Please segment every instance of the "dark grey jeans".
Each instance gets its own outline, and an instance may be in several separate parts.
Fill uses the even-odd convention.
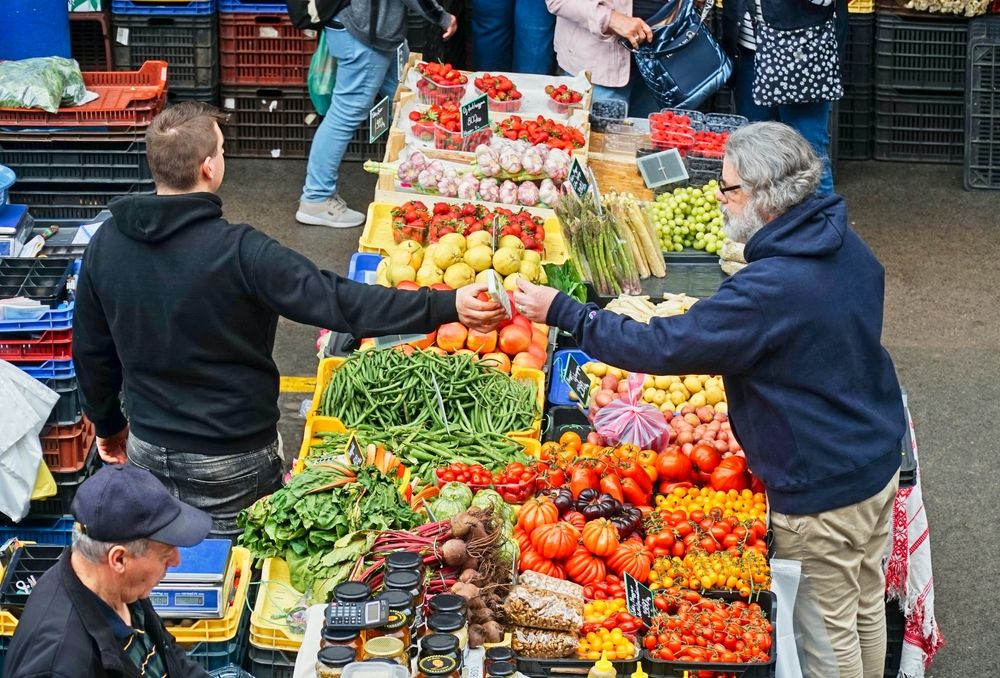
[[[128,462],[136,466],[148,470],[159,479],[175,497],[212,515],[213,523],[210,537],[235,539],[241,532],[236,525],[237,514],[259,498],[272,493],[280,487],[284,468],[280,436],[271,444],[261,449],[229,455],[211,455],[170,449],[154,445],[130,435],[127,444]]]

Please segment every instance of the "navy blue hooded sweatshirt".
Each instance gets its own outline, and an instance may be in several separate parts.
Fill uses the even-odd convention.
[[[594,358],[627,370],[661,374],[723,374],[732,427],[743,447],[751,469],[764,482],[772,509],[787,514],[814,514],[866,500],[884,488],[898,470],[905,419],[900,389],[891,359],[880,343],[883,317],[884,270],[862,239],[847,226],[845,202],[838,196],[811,197],[763,227],[746,245],[745,256],[750,265],[725,281],[713,297],[699,301],[684,315],[654,319],[646,325],[559,294],[548,311],[548,322],[574,334],[582,349]]]

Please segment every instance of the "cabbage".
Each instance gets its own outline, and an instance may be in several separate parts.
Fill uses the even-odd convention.
[[[492,508],[494,514],[500,518],[506,523],[512,525],[514,522],[514,514],[512,509],[495,490],[487,489],[479,492],[472,501],[471,506],[481,508]]]
[[[500,547],[497,554],[497,562],[505,565],[511,568],[516,561],[520,558],[520,550],[517,541],[512,538],[505,538],[501,543]]]
[[[466,510],[466,506],[458,499],[445,497],[440,495],[433,503],[431,507],[431,512],[437,521],[449,520]]]
[[[462,506],[461,510],[466,510],[471,505],[476,505],[473,498],[473,491],[465,483],[452,481],[447,483],[440,489],[439,498],[453,500],[459,502]]]

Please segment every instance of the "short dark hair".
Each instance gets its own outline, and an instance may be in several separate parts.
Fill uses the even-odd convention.
[[[216,107],[200,102],[186,101],[166,108],[154,118],[146,133],[148,163],[156,185],[179,191],[189,190],[196,185],[199,177],[199,167],[204,158],[215,156],[217,149],[216,124],[223,125],[229,117]]]

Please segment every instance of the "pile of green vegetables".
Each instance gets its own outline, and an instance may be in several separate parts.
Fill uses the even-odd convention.
[[[359,557],[367,552],[381,530],[407,530],[423,523],[423,517],[413,511],[400,495],[394,480],[372,466],[346,467],[335,464],[315,464],[292,478],[289,483],[271,495],[261,498],[238,516],[238,526],[244,530],[238,542],[259,558],[282,556],[289,564],[291,584],[299,591],[311,591],[323,599],[334,586],[347,578]]]
[[[435,469],[442,461],[482,465],[493,471],[515,461],[527,463],[528,459],[522,452],[522,445],[515,440],[499,434],[491,433],[475,434],[454,428],[450,431],[425,429],[406,425],[383,428],[360,426],[354,431],[358,443],[363,447],[375,445],[391,451],[410,469],[412,475],[429,484],[436,482]],[[328,459],[341,456],[350,438],[351,433],[322,433],[311,447],[306,461]]]
[[[365,425],[382,428],[405,425],[436,430],[461,430],[476,434],[501,434],[529,429],[539,416],[536,383],[523,383],[486,364],[473,360],[469,355],[440,355],[425,351],[413,351],[410,355],[400,350],[359,350],[346,359],[332,374],[318,407],[320,416],[338,417],[349,428]]]

